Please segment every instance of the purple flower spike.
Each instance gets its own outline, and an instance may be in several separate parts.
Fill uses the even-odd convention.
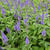
[[[20,26],[20,21],[18,21],[18,25]]]
[[[23,2],[23,6],[25,6],[25,2]]]
[[[26,6],[28,4],[28,0],[26,0]]]
[[[15,31],[17,31],[17,23],[14,28]]]
[[[19,5],[21,2],[22,1],[18,0]]]
[[[40,6],[38,4],[38,10],[40,10]]]
[[[11,6],[8,2],[8,5],[11,12],[11,9],[12,11]]]
[[[1,8],[3,16],[5,16],[5,12],[6,13],[4,8],[2,6]]]
[[[5,50],[1,47],[0,45],[0,50]]]
[[[17,0],[15,0],[15,5],[16,3],[15,7],[15,11],[17,7]]]
[[[41,24],[44,24],[44,20],[43,22],[44,18],[44,10],[43,13],[41,17]]]
[[[5,0],[5,6],[7,3],[7,1]]]
[[[14,15],[15,19],[17,18],[16,12]]]
[[[17,24],[17,30],[20,31],[20,21],[18,21]]]
[[[41,20],[44,20],[44,12],[41,17]]]
[[[21,2],[20,7],[21,5],[21,10],[23,8],[23,4]]]
[[[21,2],[21,0],[19,0],[19,3],[21,7],[22,10],[23,6]]]
[[[45,28],[42,32],[42,36],[46,36],[46,33]]]
[[[19,14],[20,16],[22,12],[20,10]]]
[[[44,14],[45,10],[45,8],[43,11]]]
[[[8,41],[8,39],[2,30],[1,31],[3,42],[4,43],[6,44]]]
[[[17,12],[16,10],[15,12],[14,17],[16,20],[17,16],[17,14],[16,16]]]
[[[17,3],[15,6],[15,11],[17,7]]]
[[[39,13],[39,18],[41,16]]]
[[[48,17],[48,13],[46,13],[47,18]]]
[[[29,15],[26,16],[29,17]]]
[[[44,23],[44,21],[42,19],[41,22],[42,26]]]
[[[9,34],[10,32],[10,30],[7,26],[6,29]]]
[[[14,7],[14,0],[12,0],[12,3]]]
[[[19,32],[20,30],[20,26],[18,24],[17,29]]]
[[[32,17],[32,11],[31,13],[31,19]]]
[[[36,8],[34,8],[34,15],[36,12]]]
[[[48,13],[45,14],[48,15]]]
[[[46,9],[48,9],[47,4],[45,4]]]
[[[24,21],[24,23],[25,25],[28,19],[27,17]]]
[[[15,3],[17,3],[17,0],[15,0]]]
[[[38,16],[36,16],[36,20],[38,20]]]
[[[32,5],[35,9],[34,1]]]
[[[21,18],[21,16],[18,16],[18,20],[22,19]]]
[[[4,0],[7,2],[8,4],[8,0]]]
[[[29,40],[28,36],[27,36],[25,41],[27,45],[29,44]]]
[[[31,5],[31,0],[29,0],[29,5]]]

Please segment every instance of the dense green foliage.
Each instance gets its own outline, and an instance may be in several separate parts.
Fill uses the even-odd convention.
[[[15,9],[15,3],[14,5],[14,6],[13,6],[11,1],[8,2],[10,3],[12,10],[10,11],[7,3],[6,6],[4,3],[0,1],[0,4],[1,5],[2,5],[2,8],[3,6],[6,12],[4,17],[1,10],[1,7],[0,5],[0,45],[1,46],[7,50],[45,50],[43,49],[50,50],[50,15],[49,17],[50,13],[49,15],[50,10],[49,9],[50,9],[50,5],[47,3],[50,3],[46,0],[47,1],[43,1],[43,5],[44,4],[46,3],[48,8],[48,17],[46,15],[47,11],[46,8],[41,5],[39,6],[41,7],[39,11],[38,9],[38,6],[41,1],[39,0],[34,0],[34,2],[36,9],[37,12],[34,14],[33,11],[34,13],[34,8],[31,6],[30,5],[29,8],[27,4],[26,7],[24,5],[21,11],[20,7],[21,8],[19,4],[18,5],[16,11],[17,9],[17,19],[14,18],[15,11],[14,7]],[[18,21],[19,12],[22,11],[21,15],[20,24],[20,31],[15,31],[14,29],[15,25]],[[2,41],[1,29],[2,31],[3,29],[3,33],[4,32],[8,39],[8,45],[5,45]],[[41,16],[43,13],[43,11],[45,8],[45,11],[44,15],[45,13],[44,22],[45,24],[42,25],[40,22],[41,22]],[[27,35],[29,39],[29,43],[27,46],[25,42]],[[42,36],[42,32],[44,28],[46,32],[46,36]],[[28,15],[29,15],[28,19],[29,18],[26,24],[25,23],[24,25],[24,21],[27,16]],[[6,25],[10,30],[9,34],[6,30]],[[22,3],[26,0],[21,0],[21,4]],[[38,16],[38,21],[36,20],[36,16]],[[32,18],[31,15],[31,11],[32,13]],[[30,24],[27,25],[28,22]],[[33,3],[32,0],[31,3]],[[39,16],[40,13],[40,18]],[[27,13],[27,11],[28,11],[28,12]],[[11,49],[11,48],[12,48],[13,49]]]

